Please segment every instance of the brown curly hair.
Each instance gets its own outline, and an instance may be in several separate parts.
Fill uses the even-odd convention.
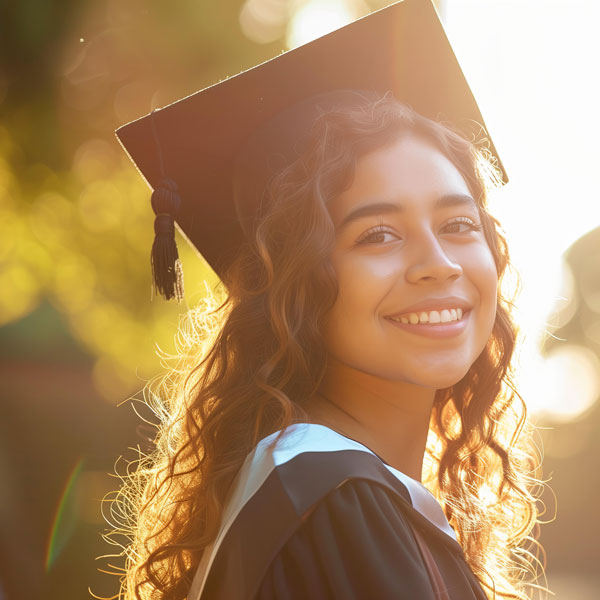
[[[499,224],[486,208],[489,191],[500,184],[500,173],[482,140],[468,140],[450,125],[426,118],[388,94],[355,106],[327,112],[316,119],[308,148],[271,180],[254,229],[225,276],[226,291],[220,288],[181,318],[173,364],[163,376],[146,384],[144,400],[160,418],[153,452],[143,455],[128,472],[111,505],[113,531],[105,537],[114,544],[123,533],[129,537],[119,554],[124,560],[119,598],[137,600],[159,597],[168,600],[185,599],[204,548],[216,537],[226,495],[244,459],[262,438],[281,429],[275,444],[290,424],[311,421],[302,404],[318,390],[328,362],[320,327],[338,292],[335,273],[329,259],[335,236],[327,204],[350,185],[357,159],[408,132],[430,141],[459,169],[477,202],[487,242],[492,252],[501,284],[510,263],[507,243]],[[544,568],[533,532],[538,521],[537,501],[543,484],[538,478],[541,460],[533,443],[534,428],[527,419],[526,405],[514,386],[511,360],[519,332],[510,315],[515,297],[505,298],[499,284],[495,324],[486,347],[462,380],[436,392],[424,465],[423,482],[438,499],[457,535],[471,568],[491,598],[528,598]]]

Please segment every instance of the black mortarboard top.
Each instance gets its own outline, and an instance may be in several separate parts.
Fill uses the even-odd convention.
[[[244,240],[244,235],[234,201],[233,172],[236,159],[250,137],[283,111],[316,95],[336,98],[336,94],[322,94],[336,90],[370,90],[382,93],[391,91],[395,97],[427,117],[452,123],[472,139],[486,132],[485,123],[449,43],[432,0],[403,0],[371,14],[335,31],[241,73],[195,93],[123,126],[116,131],[119,140],[142,175],[153,189],[152,203],[157,216],[155,223],[156,237],[152,256],[156,287],[167,297],[181,298],[180,268],[174,241],[173,215],[181,232],[209,263],[218,275],[222,275]],[[289,155],[298,126],[311,112],[301,108],[297,118],[286,120],[290,124],[275,128],[277,135],[269,145],[271,149],[279,146],[284,155]],[[489,135],[489,151],[496,157],[506,183],[507,177]]]

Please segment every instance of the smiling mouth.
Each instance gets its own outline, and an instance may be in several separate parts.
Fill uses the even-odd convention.
[[[453,308],[451,309],[413,312],[398,316],[386,318],[394,322],[413,325],[441,325],[461,321],[470,310],[463,311],[461,308]]]
[[[385,318],[395,327],[413,335],[436,339],[449,338],[457,337],[467,330],[470,319],[471,308],[463,312],[460,319],[430,323],[429,322],[407,323],[400,321],[401,317],[390,318],[390,316]]]

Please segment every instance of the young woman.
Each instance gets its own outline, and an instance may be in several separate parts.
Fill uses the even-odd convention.
[[[237,154],[233,189],[246,240],[221,275],[227,289],[225,300],[212,312],[210,303],[188,312],[180,362],[148,396],[162,418],[154,452],[132,474],[117,505],[134,517],[122,597],[129,599],[162,598],[171,600],[321,598],[472,599],[529,597],[526,574],[537,575],[530,534],[537,521],[534,489],[538,464],[525,407],[512,382],[510,365],[517,337],[509,300],[501,294],[501,281],[510,263],[505,239],[486,205],[487,194],[502,178],[490,155],[449,125],[425,117],[389,93],[335,90],[308,98],[264,123]],[[279,144],[283,123],[292,124],[293,158],[265,150],[274,139]],[[268,162],[269,177],[256,177]]]

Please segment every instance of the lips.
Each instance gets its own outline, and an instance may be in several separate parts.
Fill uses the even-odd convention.
[[[444,309],[440,311],[422,311],[419,313],[410,313],[397,317],[387,317],[389,320],[398,321],[408,324],[427,324],[437,324],[456,321],[460,321],[465,313],[466,315],[468,311],[464,311],[459,307],[450,309]]]
[[[408,323],[403,323],[397,320],[387,318],[386,320],[393,326],[401,329],[411,334],[418,336],[422,336],[432,338],[446,338],[457,337],[466,330],[471,316],[471,311],[467,310],[463,315],[461,320],[437,323],[433,324],[427,323],[420,323],[416,324]]]

